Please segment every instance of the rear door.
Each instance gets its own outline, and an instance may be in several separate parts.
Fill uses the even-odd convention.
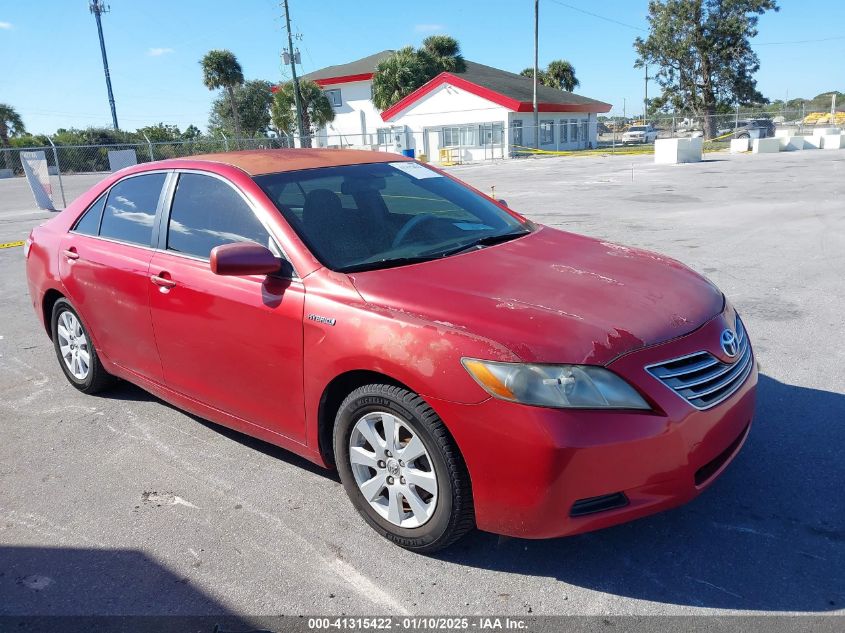
[[[59,259],[60,277],[73,302],[103,355],[109,360],[153,381],[161,382],[162,374],[149,313],[149,266],[152,256],[154,226],[168,172],[163,171],[130,176],[116,183],[88,209],[75,226],[63,239]]]
[[[189,397],[247,421],[305,443],[303,380],[303,323],[304,287],[291,271],[273,276],[218,276],[210,271],[209,256],[213,247],[230,242],[251,241],[259,243],[282,255],[279,247],[259,215],[234,186],[221,177],[198,172],[179,173],[168,210],[163,214],[158,250],[151,260],[149,289],[152,319],[165,379],[168,387]]]

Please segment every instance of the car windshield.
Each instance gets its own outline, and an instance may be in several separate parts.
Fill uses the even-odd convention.
[[[326,266],[336,271],[349,272],[396,266],[435,259],[519,237],[532,230],[530,223],[522,222],[489,200],[455,181],[418,163],[405,161],[320,168],[263,175],[254,179],[317,258]]]
[[[646,130],[646,126],[633,126],[629,128],[629,131],[634,132],[641,132]]]

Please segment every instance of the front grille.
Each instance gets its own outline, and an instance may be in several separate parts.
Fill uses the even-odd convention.
[[[741,320],[737,316],[736,323],[736,333],[738,341],[738,349],[736,359],[730,363],[724,363],[708,352],[701,352],[646,367],[647,371],[660,380],[676,393],[698,409],[707,409],[716,405],[728,398],[739,389],[751,372],[753,365],[753,355],[746,332]]]

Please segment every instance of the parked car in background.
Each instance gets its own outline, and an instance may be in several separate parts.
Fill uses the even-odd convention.
[[[622,145],[642,143],[653,143],[657,138],[658,134],[658,130],[649,124],[647,125],[639,125],[631,126],[628,130],[623,133],[622,140]]]
[[[754,414],[757,368],[748,335],[737,312],[711,282],[669,257],[538,225],[442,171],[395,154],[348,150],[293,150],[233,152],[142,164],[112,174],[29,235],[24,248],[30,297],[68,382],[84,393],[96,393],[120,377],[187,411],[293,451],[322,466],[336,468],[354,507],[373,529],[400,546],[425,553],[442,549],[473,528],[525,538],[549,538],[604,528],[682,504],[706,489],[734,458],[747,438]]]
[[[775,133],[775,124],[773,120],[764,118],[758,119],[740,119],[737,121],[731,121],[728,125],[721,128],[717,133],[721,136],[733,132],[733,138],[742,139],[753,139],[774,137]]]

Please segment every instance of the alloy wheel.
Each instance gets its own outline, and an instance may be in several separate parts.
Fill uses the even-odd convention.
[[[382,518],[401,528],[414,528],[422,526],[432,517],[436,508],[438,496],[438,484],[432,461],[426,448],[419,436],[399,418],[389,413],[377,411],[368,413],[356,422],[350,435],[349,454],[350,464],[355,481],[361,493],[369,504]]]
[[[67,368],[77,380],[85,380],[90,370],[90,350],[86,335],[77,317],[71,311],[64,311],[59,314],[57,326],[57,331],[60,353]]]

